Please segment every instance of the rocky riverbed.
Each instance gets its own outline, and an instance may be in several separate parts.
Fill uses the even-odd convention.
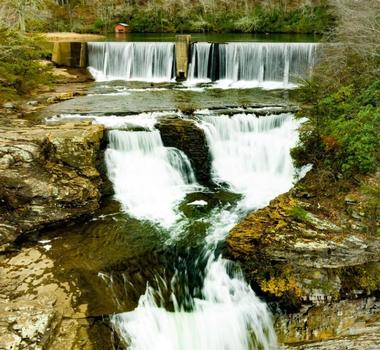
[[[274,199],[268,206],[249,215],[231,231],[227,241],[227,252],[236,260],[240,262],[248,278],[262,297],[271,302],[276,314],[276,324],[279,340],[290,348],[303,349],[364,349],[378,349],[380,345],[380,243],[373,228],[378,224],[377,218],[372,217],[371,200],[357,184],[341,181],[333,183],[321,181],[322,173],[314,170],[291,191]],[[360,180],[365,183],[378,183],[379,175],[374,177]]]
[[[47,91],[19,104],[9,104],[1,111],[0,124],[0,248],[0,349],[100,349],[113,347],[112,333],[101,315],[125,310],[115,300],[100,302],[109,285],[98,277],[98,271],[108,271],[122,260],[137,276],[143,290],[146,280],[139,259],[132,263],[125,256],[133,256],[142,244],[138,236],[129,242],[124,235],[126,229],[133,238],[133,231],[148,230],[144,224],[125,218],[117,205],[112,204],[106,213],[97,212],[102,206],[102,198],[113,192],[104,170],[105,128],[87,121],[75,121],[46,125],[41,121],[45,106],[86,94],[88,85],[86,75],[79,72],[59,70],[62,84],[54,91]],[[271,305],[281,349],[339,350],[348,349],[378,349],[380,345],[380,243],[377,236],[378,219],[372,206],[373,198],[360,186],[379,184],[379,174],[369,178],[345,180],[334,179],[315,168],[293,190],[276,198],[266,207],[250,214],[230,232],[225,249],[228,256],[239,262],[256,293]],[[175,147],[185,152],[193,164],[195,175],[199,183],[212,187],[210,157],[204,132],[196,126],[195,118],[184,119],[168,115],[157,122],[165,146]],[[88,218],[85,229],[66,229],[64,226],[80,218]],[[59,225],[59,230],[48,233],[48,239],[39,238],[40,230]],[[109,240],[104,232],[114,221],[115,231]],[[83,231],[89,236],[82,240]],[[207,201],[210,194],[202,194]],[[203,210],[196,207],[192,211]],[[86,247],[84,254],[81,245]]]

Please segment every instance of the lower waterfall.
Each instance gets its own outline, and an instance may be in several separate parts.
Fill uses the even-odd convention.
[[[186,285],[182,286],[182,295],[176,294],[176,285],[184,282],[178,278],[180,271],[176,272],[170,281],[157,289],[147,286],[145,294],[141,296],[137,307],[133,311],[112,315],[111,323],[127,349],[146,350],[268,350],[276,348],[276,337],[272,324],[271,315],[265,303],[259,300],[236,265],[222,257],[216,250],[217,245],[248,210],[262,206],[277,195],[290,189],[295,172],[289,153],[290,149],[297,141],[297,128],[300,124],[289,114],[257,118],[253,115],[238,114],[231,117],[206,115],[202,115],[199,125],[205,130],[213,162],[213,175],[216,182],[229,186],[232,191],[243,194],[243,198],[234,209],[221,209],[213,214],[202,252],[187,268],[196,269],[203,280],[201,289],[196,293]],[[133,184],[139,188],[143,188],[147,182],[154,182],[160,171],[149,165],[157,156],[154,145],[146,145],[139,153],[140,160],[135,157],[133,161],[115,157],[112,162],[107,161],[114,184],[117,198],[133,211],[139,209],[138,204],[134,204],[134,191],[128,191],[125,187],[129,181],[127,172],[139,167],[139,162],[146,163],[149,170],[141,176],[134,175]],[[165,204],[166,210],[181,196],[172,195],[172,186],[149,186],[149,196],[174,199]],[[158,201],[147,202],[145,197],[140,203],[145,203],[149,208],[144,218],[154,220],[161,216],[162,208]],[[192,183],[192,176],[187,177],[172,174],[167,170],[173,180],[180,184]],[[141,147],[141,140],[132,141],[137,146],[131,147],[129,139],[128,147],[118,146],[119,152]],[[113,178],[112,171],[119,166],[123,168],[119,173],[119,179]],[[127,134],[118,133],[117,137],[130,138]],[[166,299],[162,295],[170,295],[170,308]],[[111,138],[111,149],[116,144]],[[186,173],[191,174],[186,164]],[[143,198],[144,193],[135,194]],[[208,262],[202,266],[200,260]],[[159,281],[164,279],[160,276],[156,276]]]
[[[194,174],[187,156],[177,149],[164,147],[158,130],[144,131],[133,131],[111,130],[109,134],[109,146],[105,155],[109,178],[113,184],[116,198],[122,203],[124,209],[132,215],[141,219],[147,219],[159,222],[163,226],[171,226],[176,220],[176,205],[187,193],[195,190],[197,186]]]

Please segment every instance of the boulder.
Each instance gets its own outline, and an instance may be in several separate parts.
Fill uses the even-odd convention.
[[[92,213],[97,209],[107,180],[102,167],[104,126],[79,123],[50,126],[43,125],[29,126],[0,126],[1,137],[0,142],[0,245],[6,244],[13,241],[21,234],[39,229],[51,224],[75,218]]]
[[[226,240],[226,255],[239,262],[247,278],[259,296],[265,299],[275,311],[277,332],[281,343],[286,344],[282,349],[360,349],[360,342],[368,344],[370,350],[380,346],[380,338],[373,335],[380,329],[380,307],[378,298],[380,290],[380,240],[373,234],[370,198],[358,193],[358,185],[345,180],[340,183],[323,181],[319,171],[313,171],[292,190],[275,198],[268,206],[251,213],[232,229]],[[361,213],[356,220],[352,215],[353,209]],[[358,336],[349,340],[345,338],[353,332]]]
[[[207,186],[212,185],[211,174],[211,159],[209,153],[209,149],[204,131],[196,125],[194,121],[187,119],[181,119],[177,117],[169,117],[161,118],[156,126],[160,131],[163,142],[165,146],[178,148],[186,154],[190,160],[194,170],[197,181],[201,184]]]

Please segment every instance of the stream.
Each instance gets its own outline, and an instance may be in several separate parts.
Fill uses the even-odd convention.
[[[49,111],[48,123],[88,119],[107,128],[107,143],[105,162],[114,193],[95,218],[82,223],[47,231],[37,239],[39,243],[61,268],[62,280],[74,276],[82,282],[82,301],[89,304],[89,314],[100,317],[110,326],[117,348],[143,350],[266,350],[278,348],[270,310],[264,301],[258,298],[237,265],[223,256],[223,242],[228,233],[248,212],[265,206],[276,196],[289,190],[293,184],[306,171],[294,169],[289,151],[298,141],[297,129],[302,122],[290,112],[289,92],[301,78],[307,78],[314,63],[317,43],[290,43],[254,42],[213,44],[204,42],[193,43],[188,80],[179,84],[173,80],[174,48],[171,42],[99,42],[90,44],[89,70],[97,80],[88,95],[53,106]],[[210,186],[202,185],[197,179],[194,165],[186,153],[176,148],[165,146],[157,125],[166,116],[177,120],[189,120],[204,133],[211,162]]]

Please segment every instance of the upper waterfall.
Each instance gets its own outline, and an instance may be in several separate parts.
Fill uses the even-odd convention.
[[[90,42],[88,46],[89,68],[96,80],[136,80],[157,82],[164,81],[171,81],[175,76],[175,52],[174,43],[164,42]]]
[[[287,88],[294,87],[298,80],[308,78],[315,63],[317,43],[265,43],[251,42],[217,43],[199,42],[192,44],[189,56],[188,76],[187,83],[191,84],[201,82],[217,82],[217,87],[254,87]],[[170,42],[90,42],[88,46],[89,70],[97,81],[110,80],[128,80],[156,82],[166,82],[173,81],[176,75],[175,44]]]
[[[308,78],[315,61],[317,44],[313,43],[247,43],[240,43],[214,44],[208,43],[194,43],[192,46],[191,61],[189,67],[189,81],[219,81],[221,86],[230,85],[237,82],[245,82],[250,86],[264,86],[273,83],[279,87],[291,87],[292,83],[296,83],[299,78]],[[235,84],[235,86],[243,86],[248,85],[244,84]]]

